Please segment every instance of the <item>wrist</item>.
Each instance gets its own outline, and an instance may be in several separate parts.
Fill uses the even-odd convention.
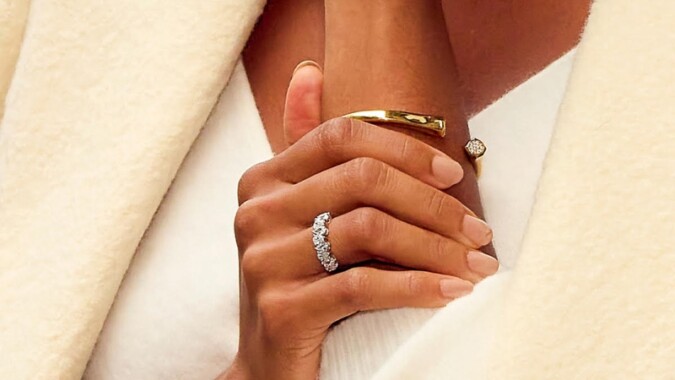
[[[341,0],[327,0],[326,5],[326,29],[324,99],[323,117],[327,119],[351,112],[368,109],[389,109],[444,116],[448,121],[450,135],[465,122],[454,61],[440,1],[384,0],[363,1]]]
[[[237,354],[237,356],[232,363],[229,368],[222,373],[216,380],[247,380],[252,379],[252,377],[241,360]]]
[[[326,23],[339,22],[342,24],[351,24],[363,22],[367,22],[372,25],[382,23],[387,23],[395,20],[399,27],[417,18],[422,20],[439,18],[443,19],[442,0],[372,0],[368,1],[358,0],[326,0],[324,4]]]
[[[328,12],[329,9],[336,9],[341,6],[353,8],[355,6],[365,11],[378,10],[382,10],[401,9],[402,6],[409,10],[420,9],[436,9],[442,6],[442,0],[371,0],[367,1],[359,0],[324,0],[324,6]]]

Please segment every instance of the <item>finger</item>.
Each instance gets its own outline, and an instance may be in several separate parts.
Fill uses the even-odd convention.
[[[284,127],[284,133],[288,144],[292,145],[302,137],[321,123],[321,98],[323,82],[323,74],[318,64],[313,61],[302,61],[296,68],[294,72],[287,91],[286,98],[283,123]]]
[[[498,268],[497,260],[480,252],[468,248],[454,240],[430,231],[402,221],[374,208],[365,207],[357,209],[333,219],[329,225],[330,236],[327,240],[331,243],[332,251],[341,265],[348,266],[371,260],[375,260],[394,264],[404,267],[454,276],[477,283],[487,276],[495,273]]]
[[[352,211],[332,219],[328,225],[329,235],[327,239],[330,244],[332,253],[336,258],[341,268],[345,268],[366,262],[375,260],[379,262],[392,263],[402,267],[455,276],[476,283],[497,271],[499,263],[495,259],[481,252],[469,249],[456,241],[399,220],[377,209],[364,207]],[[295,278],[310,275],[323,274],[325,270],[316,257],[312,240],[312,230],[309,228],[297,234],[284,251],[295,252],[294,264],[285,266],[284,272],[287,276]]]
[[[477,248],[488,244],[492,238],[492,231],[486,223],[468,213],[466,208],[456,199],[382,162],[368,158],[358,158],[315,175],[285,191],[278,192],[275,203],[283,205],[285,215],[292,215],[299,226],[309,226],[314,217],[320,212],[330,211],[335,217],[360,207],[367,206],[379,209],[403,221],[453,239],[469,247]]]
[[[360,311],[408,307],[427,308],[440,307],[455,299],[468,294],[473,290],[473,285],[469,282],[454,277],[420,271],[389,271],[363,267],[356,267],[324,278],[314,282],[299,290],[299,297],[307,314],[316,323],[327,326],[341,319]]]
[[[459,182],[463,176],[463,171],[460,165],[444,153],[412,137],[363,122],[345,118],[337,118],[323,124],[306,135],[293,146],[276,157],[274,165],[282,180],[292,183],[296,183],[327,169],[358,157],[370,157],[386,163],[426,183],[439,188],[447,188]]]

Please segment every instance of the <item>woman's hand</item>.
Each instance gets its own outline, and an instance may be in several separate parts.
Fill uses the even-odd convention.
[[[285,126],[291,147],[272,159],[253,167],[242,177],[239,188],[240,206],[235,223],[241,270],[241,305],[240,348],[232,367],[224,374],[225,378],[286,379],[315,379],[318,373],[321,345],[331,324],[359,311],[403,307],[438,307],[471,292],[474,284],[497,270],[497,261],[476,250],[491,241],[491,229],[458,201],[440,190],[458,183],[463,175],[461,167],[445,154],[409,136],[366,123],[340,118],[319,125],[322,73],[315,66],[306,65],[296,70],[287,95]],[[317,258],[312,241],[312,223],[316,216],[327,211],[332,213],[328,238],[341,269],[328,275]],[[370,264],[374,261],[395,264],[400,270]]]
[[[464,172],[463,181],[446,191],[471,209],[479,216],[483,215],[474,167],[466,154],[464,147],[470,136],[465,113],[462,106],[463,100],[461,87],[457,77],[453,51],[447,32],[441,1],[388,0],[383,1],[332,0],[325,2],[325,77],[322,115],[325,120],[356,111],[374,109],[404,110],[422,114],[443,116],[446,121],[446,136],[442,138],[398,128],[404,133],[408,133],[446,153],[462,165]],[[495,256],[492,246],[487,246],[482,251]]]

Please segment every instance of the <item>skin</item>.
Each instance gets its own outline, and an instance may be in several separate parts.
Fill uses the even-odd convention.
[[[461,201],[478,215],[483,216],[474,169],[463,149],[464,143],[470,139],[462,104],[452,48],[448,39],[440,1],[388,0],[365,2],[354,0],[331,0],[325,2],[326,21],[325,64],[325,77],[323,103],[324,109],[323,118],[327,119],[358,110],[369,109],[392,109],[413,110],[418,113],[444,116],[449,127],[444,139],[405,129],[397,129],[441,150],[461,164],[464,174],[462,181],[445,191]],[[486,251],[494,255],[492,247],[486,247]],[[362,30],[364,35],[352,32],[356,30]],[[388,38],[374,37],[382,35]]]
[[[240,303],[240,347],[235,360],[222,379],[315,379],[319,368],[321,345],[331,325],[359,311],[403,307],[438,307],[471,292],[474,284],[498,270],[497,260],[476,250],[491,240],[491,230],[460,202],[439,190],[455,185],[462,177],[461,167],[446,154],[412,137],[366,123],[339,118],[320,124],[322,74],[315,66],[307,65],[297,70],[289,88],[285,116],[285,135],[291,147],[270,160],[254,166],[242,178],[239,185],[240,206],[234,223],[241,264]],[[342,270],[328,275],[316,259],[311,239],[312,220],[324,206],[336,215],[329,224],[329,240]],[[399,269],[364,265],[373,260],[395,264]],[[449,170],[434,171],[434,163],[441,160]],[[418,158],[412,161],[399,154],[403,149]]]
[[[464,1],[446,2],[442,9],[437,1],[392,0],[364,2],[353,0],[320,1],[271,1],[245,53],[247,71],[276,157],[251,169],[240,181],[240,206],[235,225],[241,265],[241,328],[239,353],[222,378],[315,379],[318,372],[321,345],[331,324],[359,311],[398,307],[438,307],[470,292],[473,284],[496,272],[497,261],[476,250],[491,241],[491,230],[473,216],[481,214],[474,172],[460,149],[468,136],[465,118],[572,46],[578,33],[573,15],[589,3],[580,1],[576,6],[559,6],[552,2],[500,2]],[[408,131],[389,131],[385,128],[334,117],[351,111],[372,108],[398,108],[443,115],[450,121],[448,138],[441,140]],[[336,216],[330,224],[330,241],[343,271],[328,276],[314,256],[310,228],[314,216],[328,209]],[[323,70],[306,64],[294,73],[284,102],[287,82],[298,61],[312,57],[324,66]],[[555,34],[575,37],[551,38],[551,25],[574,30]],[[373,260],[396,266],[372,265]],[[517,19],[531,13],[538,17]],[[449,44],[447,33],[458,46]],[[551,19],[545,15],[570,16]],[[529,45],[537,54],[528,54]]]
[[[371,108],[397,108],[421,112],[428,110],[447,117],[450,134],[444,140],[430,139],[421,134],[413,134],[447,153],[463,165],[466,175],[463,183],[447,191],[463,202],[479,216],[483,215],[473,169],[461,150],[468,137],[466,118],[482,109],[491,102],[563,54],[575,45],[585,21],[590,1],[522,0],[480,1],[456,0],[443,1],[439,11],[439,1],[355,1],[281,0],[271,0],[254,31],[244,54],[245,65],[272,149],[278,153],[287,147],[281,125],[284,95],[289,78],[297,62],[310,58],[322,65],[331,52],[345,49],[353,41],[363,41],[370,46],[352,50],[340,63],[326,66],[326,119],[353,111]],[[447,38],[442,38],[441,27],[449,37],[454,57],[442,57],[435,66],[422,62],[419,55],[406,53],[420,50],[389,49],[387,45],[393,46],[407,40],[412,44],[423,41],[428,52],[447,52]],[[370,27],[374,20],[372,15],[380,15],[380,21],[394,20],[395,26],[374,36]],[[431,22],[415,23],[416,19],[408,16],[411,8],[421,12],[425,8],[435,13]],[[404,8],[397,15],[382,9],[383,5]],[[377,59],[369,59],[367,55],[355,55],[364,50],[377,51]],[[389,76],[357,77],[374,71],[386,72]],[[404,93],[414,87],[425,90],[413,95]],[[355,9],[326,11],[330,6]],[[333,54],[329,62],[340,60],[340,55]],[[439,22],[438,13],[444,14],[445,22]],[[401,33],[400,25],[406,25],[405,35]],[[494,255],[492,246],[483,250]],[[396,88],[403,91],[388,97]],[[367,93],[356,100],[351,96]],[[432,29],[434,39],[427,38]],[[437,58],[429,53],[421,56],[428,57]],[[396,83],[386,81],[396,77]],[[420,74],[426,80],[418,81]]]
[[[590,0],[495,0],[443,0],[443,7],[447,32],[453,48],[464,108],[467,117],[479,112],[492,102],[542,69],[576,45],[587,17]],[[265,10],[254,30],[244,52],[244,64],[274,152],[280,152],[285,146],[282,124],[285,94],[292,73],[297,63],[309,59],[324,65],[325,20],[323,0],[268,0]],[[351,31],[364,38],[360,29]]]

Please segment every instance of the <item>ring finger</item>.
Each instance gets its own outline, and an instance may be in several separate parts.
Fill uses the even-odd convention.
[[[280,201],[289,212],[285,215],[294,215],[297,223],[304,226],[320,211],[331,211],[336,216],[362,206],[371,206],[386,212],[399,219],[409,223],[453,239],[471,248],[477,248],[489,244],[493,233],[486,223],[468,213],[467,209],[456,199],[380,161],[368,158],[359,158],[317,174],[296,185],[282,196],[286,198]]]
[[[496,272],[498,268],[498,262],[493,258],[481,252],[469,249],[453,240],[399,220],[377,209],[367,207],[357,209],[332,219],[328,226],[331,251],[342,268],[348,267],[372,260],[396,264],[408,268],[455,276],[475,283]],[[307,229],[295,235],[288,243],[294,246],[288,252],[296,252],[293,266],[276,266],[276,268],[287,268],[287,276],[294,277],[321,274],[326,272],[317,258],[313,246],[311,229]]]

